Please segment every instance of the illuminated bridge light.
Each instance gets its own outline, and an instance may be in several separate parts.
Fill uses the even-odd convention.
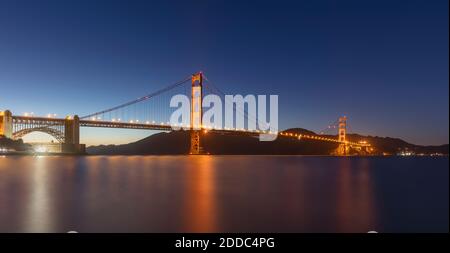
[[[35,152],[42,153],[43,153],[47,152],[47,148],[43,146],[38,146],[35,148]]]

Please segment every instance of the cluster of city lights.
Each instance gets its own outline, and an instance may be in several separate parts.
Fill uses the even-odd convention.
[[[0,147],[0,153],[6,153],[10,151],[10,149],[5,147]]]
[[[35,152],[40,153],[46,153],[48,151],[46,147],[42,146],[38,146],[34,148]]]

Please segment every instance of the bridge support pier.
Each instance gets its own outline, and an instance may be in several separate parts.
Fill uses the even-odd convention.
[[[71,153],[85,153],[85,145],[80,144],[79,135],[80,137],[79,128],[80,128],[79,117],[76,115],[72,117],[68,115],[65,119],[64,126],[64,131],[65,141],[62,145],[62,152]]]
[[[65,119],[65,128],[64,126],[65,134],[65,143],[68,144],[79,144],[79,117],[76,115],[72,117],[71,116],[67,116]]]
[[[5,110],[0,112],[0,135],[2,135],[8,138],[12,138],[13,128],[12,114],[9,110]]]
[[[337,153],[339,156],[343,156],[347,155],[348,151],[347,153],[348,146],[345,144],[339,144],[339,146],[337,150]]]
[[[190,154],[192,155],[196,155],[201,154],[200,139],[200,131],[198,130],[192,130],[190,133],[190,139],[191,143],[190,148]]]

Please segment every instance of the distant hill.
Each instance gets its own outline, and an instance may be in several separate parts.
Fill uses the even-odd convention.
[[[184,131],[175,131],[167,133],[164,132],[155,134],[135,142],[127,144],[119,145],[109,145],[91,146],[86,149],[87,153],[92,154],[120,154],[127,155],[160,154],[186,154],[189,152],[190,138],[188,133]]]
[[[441,153],[442,154],[449,154],[449,144],[440,145],[436,146],[424,146],[412,144],[398,138],[371,136],[364,136],[356,134],[348,134],[347,137],[350,141],[354,141],[365,140],[369,142],[373,146],[377,148],[380,152],[384,152],[394,154],[400,150],[404,150],[406,149],[414,152],[418,154],[422,153],[425,154]]]
[[[312,140],[308,140],[304,139],[300,141],[294,138],[279,137],[274,141],[262,142],[256,137],[251,137],[243,134],[225,135],[211,132],[201,134],[201,144],[205,153],[214,154],[271,155],[329,155],[337,148],[338,144]],[[189,154],[190,136],[188,131],[174,131],[167,133],[158,133],[132,143],[120,145],[109,145],[91,146],[87,148],[87,153],[92,154],[142,155],[151,154]],[[415,152],[428,154],[433,153],[439,153],[448,154],[449,146],[448,144],[440,146],[420,146],[408,143],[400,139],[385,137],[381,137],[363,136],[355,134],[347,135],[348,140],[356,142],[362,140],[366,140],[374,146],[377,154],[385,153],[394,154],[401,150],[407,149]],[[298,133],[310,135],[316,135],[314,132],[300,128],[292,128],[284,131],[287,132]],[[336,136],[330,136],[329,137],[336,138]]]

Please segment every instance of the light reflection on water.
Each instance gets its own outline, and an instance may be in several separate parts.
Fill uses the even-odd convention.
[[[52,175],[46,168],[45,158],[37,157],[34,170],[30,171],[31,174],[27,185],[30,187],[27,202],[28,202],[27,206],[24,210],[27,214],[20,220],[25,221],[24,227],[28,227],[32,231],[37,231],[50,232],[54,229],[52,217],[54,216],[52,205],[52,201],[50,189],[51,185]]]
[[[346,232],[346,230],[357,231],[360,226],[367,224],[370,226],[375,226],[376,222],[375,207],[373,203],[374,199],[373,192],[373,187],[370,176],[369,165],[367,160],[361,160],[356,165],[347,160],[341,160],[337,177],[339,178],[336,197],[338,222],[338,231]],[[365,215],[354,215],[355,211]],[[358,168],[353,168],[350,166],[355,166]]]
[[[14,156],[0,158],[0,232],[64,232],[73,230],[81,232],[366,232],[372,230],[391,232],[448,232],[448,158],[355,158],[284,156],[98,156],[87,157],[53,156],[45,157]]]

